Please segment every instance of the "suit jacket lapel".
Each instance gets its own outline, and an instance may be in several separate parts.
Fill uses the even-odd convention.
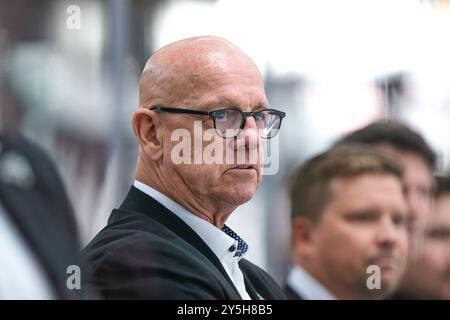
[[[253,285],[250,281],[245,271],[241,269],[242,272],[244,276],[244,281],[246,289],[249,295],[252,299],[253,300],[261,300],[262,298],[257,292]]]
[[[287,284],[284,290],[285,293],[287,298],[290,300],[303,300],[303,298],[293,289],[288,285]]]
[[[219,259],[205,242],[181,219],[158,202],[151,197],[136,188],[132,186],[127,196],[119,209],[142,213],[148,216],[167,227],[201,253],[218,269],[232,289],[233,294],[236,295],[236,299],[240,299],[240,295],[234,284],[228,275]],[[114,222],[115,216],[111,215],[109,222]]]

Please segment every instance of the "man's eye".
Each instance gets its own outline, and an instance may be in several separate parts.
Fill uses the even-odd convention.
[[[349,220],[356,222],[368,222],[374,220],[376,217],[376,215],[369,213],[356,213],[349,216]]]
[[[419,191],[419,193],[422,197],[423,198],[427,199],[431,198],[431,192],[430,190],[425,188],[421,188]]]
[[[226,119],[226,112],[224,111],[220,111],[215,113],[215,118],[218,120],[222,120]]]
[[[355,218],[356,220],[363,221],[369,221],[373,219],[373,216],[369,214],[359,214],[361,215],[356,215]]]
[[[254,118],[256,122],[257,121],[262,120],[263,116],[261,113],[258,113],[254,114]]]
[[[393,217],[392,220],[395,225],[400,226],[406,225],[406,219],[404,215],[397,215]]]
[[[438,229],[432,229],[427,232],[427,238],[437,240],[446,241],[450,239],[450,230],[448,229],[436,228]]]

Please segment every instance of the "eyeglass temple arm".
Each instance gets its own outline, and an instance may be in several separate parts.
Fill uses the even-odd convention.
[[[264,110],[252,112],[245,112],[241,111],[242,114],[246,117],[250,116],[254,116],[256,114],[266,111],[274,111],[279,115],[281,119],[285,117],[286,115],[286,113],[278,110],[272,109],[266,109]]]
[[[161,112],[178,113],[191,114],[208,115],[211,113],[207,111],[205,111],[197,110],[168,107],[158,105],[149,109],[156,112]]]

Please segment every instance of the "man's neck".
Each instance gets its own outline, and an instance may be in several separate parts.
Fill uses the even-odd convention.
[[[203,199],[195,195],[190,189],[186,187],[182,181],[172,182],[172,179],[164,179],[160,175],[141,172],[137,171],[135,179],[151,187],[164,194],[193,214],[205,220],[219,228],[222,228],[230,214],[234,211],[235,208],[231,208],[218,199],[215,202],[210,199]]]

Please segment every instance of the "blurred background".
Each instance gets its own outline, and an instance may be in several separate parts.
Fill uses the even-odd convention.
[[[278,174],[266,176],[254,199],[237,210],[230,218],[230,223],[250,245],[249,259],[263,267],[282,284],[288,268],[289,250],[289,212],[287,182],[292,170],[306,158],[325,149],[340,136],[377,119],[401,119],[423,134],[439,155],[439,173],[449,172],[450,166],[450,26],[450,0],[338,0],[171,0],[135,1],[117,0],[62,1],[0,0],[0,126],[3,131],[19,132],[45,148],[57,163],[76,211],[80,235],[84,245],[104,226],[112,208],[119,205],[134,179],[134,169],[137,157],[137,145],[131,127],[131,115],[138,105],[138,83],[140,74],[148,57],[161,46],[183,38],[201,35],[218,35],[230,40],[254,59],[263,74],[269,101],[273,107],[287,112],[279,137]]]

